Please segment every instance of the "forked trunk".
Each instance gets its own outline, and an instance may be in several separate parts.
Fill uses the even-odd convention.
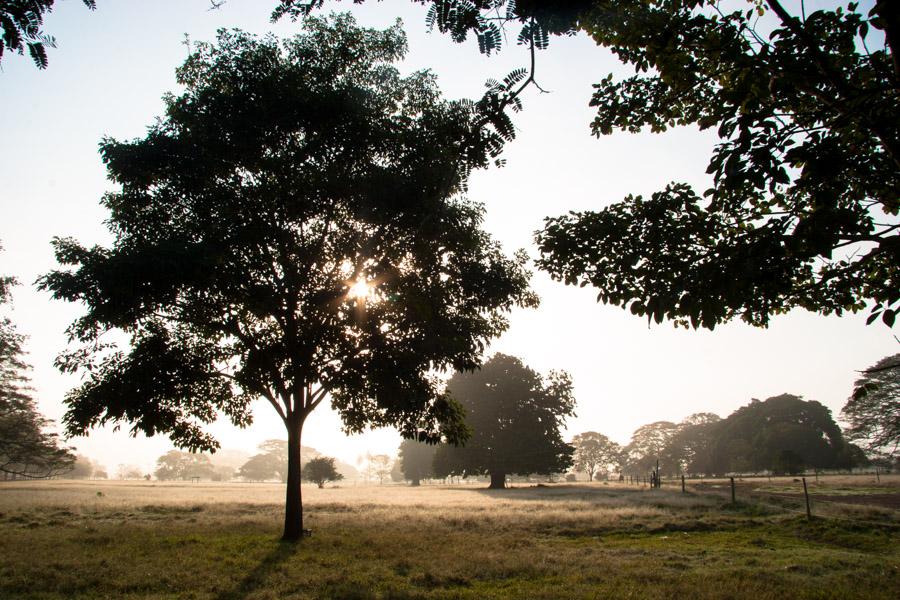
[[[301,436],[303,420],[293,415],[289,417],[288,432],[288,458],[284,531],[282,539],[286,541],[299,541],[303,535],[303,517],[301,483]]]
[[[505,483],[506,473],[501,473],[491,472],[490,476],[491,478],[489,489],[505,489]]]

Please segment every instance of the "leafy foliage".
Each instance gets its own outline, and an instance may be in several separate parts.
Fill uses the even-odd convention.
[[[10,50],[23,55],[26,48],[36,67],[43,69],[48,66],[46,47],[56,48],[56,39],[42,31],[44,15],[52,11],[56,0],[0,0],[0,29],[2,40],[0,47],[0,61],[5,50]],[[96,9],[96,0],[81,0],[91,10]]]
[[[324,484],[329,481],[337,481],[343,479],[343,475],[337,472],[334,464],[336,459],[330,457],[320,456],[311,459],[306,465],[303,472],[303,479],[317,484],[318,488],[324,488]]]
[[[465,411],[467,425],[472,429],[472,436],[464,447],[440,446],[434,458],[435,474],[439,476],[454,475],[491,474],[492,487],[501,485],[507,474],[553,473],[565,471],[572,463],[573,448],[561,439],[560,430],[566,418],[574,415],[574,401],[570,376],[562,370],[543,377],[526,366],[517,358],[497,353],[479,371],[457,373],[448,381],[448,388],[453,398],[460,402]]]
[[[861,310],[867,300],[877,303],[875,311],[890,326],[900,299],[900,254],[897,242],[900,187],[900,119],[897,77],[889,50],[861,51],[869,25],[881,26],[877,10],[867,19],[854,10],[814,11],[801,21],[770,0],[766,2],[780,22],[767,33],[755,29],[753,11],[722,13],[699,2],[619,2],[611,13],[603,1],[582,20],[582,26],[596,41],[636,68],[637,75],[620,82],[608,77],[599,83],[591,103],[599,109],[592,129],[599,136],[621,129],[663,131],[674,126],[716,127],[720,139],[708,166],[714,185],[701,196],[685,184],[672,184],[648,200],[632,196],[599,212],[587,212],[549,219],[537,239],[543,255],[539,266],[566,283],[596,286],[599,301],[618,304],[657,322],[668,318],[682,325],[711,328],[736,316],[753,325],[767,325],[770,316],[798,307],[827,314]]]
[[[47,274],[40,284],[57,298],[85,303],[88,311],[69,329],[75,344],[57,360],[61,370],[86,374],[86,382],[67,396],[67,431],[79,435],[104,422],[131,423],[132,432],[167,433],[179,447],[213,450],[219,444],[201,428],[222,413],[240,427],[250,422],[250,402],[265,397],[288,429],[288,488],[299,491],[300,435],[305,417],[328,396],[350,433],[372,426],[396,426],[407,439],[460,441],[465,434],[458,406],[447,397],[434,371],[477,367],[485,342],[507,328],[506,310],[535,305],[523,254],[509,259],[481,228],[482,208],[459,197],[471,169],[486,165],[488,151],[466,105],[442,101],[432,75],[417,72],[404,79],[390,63],[403,57],[407,42],[398,26],[384,31],[360,29],[348,14],[326,20],[307,19],[304,33],[281,43],[272,37],[259,39],[239,31],[220,31],[217,44],[201,44],[177,73],[183,94],[166,96],[166,113],[143,138],[128,143],[105,139],[100,149],[111,179],[121,187],[103,198],[115,240],[112,248],[84,248],[72,239],[55,240],[57,260],[68,268]],[[102,335],[118,329],[131,337],[130,349],[110,348]],[[369,294],[350,293],[361,285]],[[300,536],[294,520],[291,536]]]
[[[799,307],[826,314],[854,312],[874,303],[870,318],[893,327],[900,304],[900,175],[900,8],[895,0],[878,0],[866,15],[854,1],[843,7],[790,14],[778,0],[764,0],[730,11],[725,4],[703,0],[581,0],[573,2],[430,0],[429,23],[461,43],[470,31],[478,37],[488,23],[520,23],[519,41],[543,49],[550,36],[582,31],[636,70],[633,76],[617,81],[611,74],[596,84],[591,103],[599,111],[591,127],[595,135],[646,129],[659,133],[676,126],[715,128],[720,139],[707,166],[714,185],[703,193],[677,182],[646,198],[632,196],[601,211],[580,212],[549,219],[536,237],[542,256],[538,266],[565,283],[598,288],[598,301],[619,305],[658,322],[666,318],[685,326],[710,328],[735,318],[764,327],[772,316]],[[275,16],[320,6],[322,1],[283,0]],[[499,49],[479,36],[479,50],[487,54]]]
[[[845,431],[847,439],[862,442],[869,453],[882,454],[892,458],[897,457],[900,444],[900,353],[884,358],[864,372],[861,378],[855,382],[854,391],[841,413],[842,418],[848,422],[849,428]]]

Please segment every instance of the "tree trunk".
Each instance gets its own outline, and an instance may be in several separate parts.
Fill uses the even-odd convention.
[[[416,478],[411,480],[411,486],[420,486],[420,479]]]
[[[505,489],[505,482],[506,474],[504,473],[490,472],[491,481],[489,489]]]
[[[303,419],[292,413],[288,418],[287,428],[288,432],[288,458],[285,515],[284,531],[282,539],[286,541],[299,541],[303,535],[303,521],[301,479],[301,438]]]

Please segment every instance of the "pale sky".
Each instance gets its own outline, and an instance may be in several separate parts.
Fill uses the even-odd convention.
[[[31,282],[56,266],[49,243],[52,236],[72,236],[85,244],[109,244],[99,197],[111,188],[96,148],[103,135],[125,140],[141,136],[162,109],[161,95],[176,88],[173,71],[186,58],[185,33],[193,40],[212,40],[218,27],[236,27],[257,33],[272,31],[285,37],[301,27],[287,20],[273,26],[267,21],[275,0],[231,0],[213,12],[207,0],[99,0],[97,12],[88,11],[79,0],[61,0],[45,23],[45,31],[57,37],[59,48],[49,50],[50,68],[39,72],[28,58],[5,53],[0,70],[0,274],[19,277],[12,310],[4,310],[26,336],[36,398],[44,415],[57,420],[64,414],[63,395],[80,380],[57,372],[52,360],[66,345],[64,330],[80,310],[36,291]],[[637,426],[657,420],[679,421],[690,413],[710,411],[725,416],[751,399],[790,393],[823,402],[837,417],[860,370],[900,350],[891,330],[880,324],[865,326],[865,313],[828,318],[800,311],[774,318],[768,330],[732,322],[711,332],[676,329],[669,324],[653,325],[616,307],[596,304],[596,291],[566,287],[537,272],[532,285],[543,300],[540,309],[514,312],[509,330],[490,349],[516,355],[535,370],[566,369],[574,378],[578,417],[569,421],[565,437],[595,429],[624,444]],[[536,257],[532,236],[545,218],[574,210],[599,209],[631,193],[648,195],[677,180],[705,189],[710,182],[705,172],[714,136],[686,128],[659,135],[621,133],[596,140],[589,132],[591,85],[611,71],[621,75],[629,72],[584,36],[552,39],[550,49],[538,56],[537,77],[547,94],[529,91],[523,112],[515,117],[519,137],[506,150],[507,167],[474,173],[468,196],[487,205],[486,227],[510,252],[523,247]],[[480,56],[473,42],[458,46],[442,35],[426,33],[423,8],[406,0],[392,0],[356,6],[347,1],[329,8],[353,11],[362,25],[384,27],[402,15],[411,50],[401,70],[433,69],[447,98],[480,97],[484,81],[526,64],[526,53],[513,45],[494,58]],[[365,452],[395,454],[400,437],[391,429],[350,437],[342,435],[338,417],[323,404],[306,423],[303,443],[351,464]],[[167,438],[132,438],[124,431],[101,430],[68,443],[113,469],[125,462],[151,470],[156,458],[172,446]],[[211,427],[224,447],[252,452],[263,439],[287,436],[270,406],[259,402],[252,427],[239,431],[222,421]]]

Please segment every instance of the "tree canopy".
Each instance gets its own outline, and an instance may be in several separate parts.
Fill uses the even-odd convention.
[[[753,400],[724,419],[713,424],[715,438],[711,447],[711,456],[705,460],[710,473],[773,471],[777,473],[796,473],[808,468],[832,468],[852,466],[853,453],[847,444],[839,427],[834,421],[829,409],[819,402],[788,394],[783,394],[763,401]]]
[[[439,476],[490,474],[492,488],[504,488],[507,474],[555,473],[565,471],[572,463],[573,448],[562,440],[560,430],[567,417],[574,416],[575,403],[570,376],[565,371],[555,371],[544,377],[524,365],[518,358],[498,353],[488,360],[479,371],[455,373],[448,382],[448,391],[463,407],[472,435],[463,447],[440,445],[434,459],[435,474]]]
[[[706,0],[583,0],[561,3],[514,0],[429,0],[428,23],[460,42],[473,33],[483,54],[500,49],[504,25],[518,23],[516,42],[530,47],[534,79],[534,50],[548,47],[550,36],[584,32],[636,72],[620,81],[609,75],[597,83],[590,104],[598,109],[591,130],[597,137],[619,131],[663,131],[680,125],[716,130],[719,138],[707,168],[713,185],[705,192],[676,181],[647,198],[632,195],[599,211],[585,211],[548,219],[536,238],[542,255],[537,266],[568,284],[596,286],[599,301],[618,305],[658,322],[668,318],[681,325],[710,328],[735,318],[764,327],[772,316],[799,307],[826,314],[856,311],[874,303],[870,317],[892,326],[900,303],[900,97],[900,9],[894,0],[877,0],[867,15],[853,2],[841,7],[791,13],[777,0],[763,0],[732,8]],[[322,0],[282,0],[272,17],[301,14],[322,5]]]
[[[0,0],[0,36],[3,40],[0,44],[0,61],[3,57],[4,49],[23,54],[26,48],[35,65],[40,69],[46,68],[49,63],[46,47],[56,48],[56,41],[54,37],[44,33],[42,29],[44,16],[52,11],[56,0]],[[96,0],[81,0],[91,10],[96,9]]]
[[[898,447],[900,447],[900,353],[884,358],[865,371],[855,384],[853,393],[842,410],[841,417],[850,424],[846,432],[847,439],[861,442],[870,453],[894,458],[898,456]]]
[[[307,19],[304,32],[285,41],[222,30],[216,43],[201,43],[177,72],[182,93],[165,97],[166,111],[142,139],[125,142],[105,138],[100,151],[116,190],[104,196],[113,246],[87,248],[65,237],[53,242],[62,268],[43,277],[41,285],[59,299],[84,303],[87,312],[70,326],[72,346],[57,359],[62,371],[85,373],[86,381],[67,395],[66,431],[78,435],[106,422],[129,422],[132,432],[167,433],[179,447],[209,451],[219,445],[202,427],[222,413],[238,426],[249,424],[252,399],[266,398],[289,432],[285,538],[298,539],[303,531],[300,486],[300,436],[306,416],[328,397],[350,433],[372,426],[395,425],[405,438],[459,442],[466,436],[459,408],[444,392],[436,371],[477,367],[485,343],[507,327],[506,310],[535,305],[523,254],[509,259],[481,228],[482,207],[461,197],[470,170],[488,163],[490,152],[484,127],[476,122],[471,103],[442,101],[433,76],[423,71],[402,78],[393,65],[407,50],[400,26],[383,31],[359,28],[348,14],[325,19]],[[128,348],[112,347],[104,333],[121,330],[131,338]]]

